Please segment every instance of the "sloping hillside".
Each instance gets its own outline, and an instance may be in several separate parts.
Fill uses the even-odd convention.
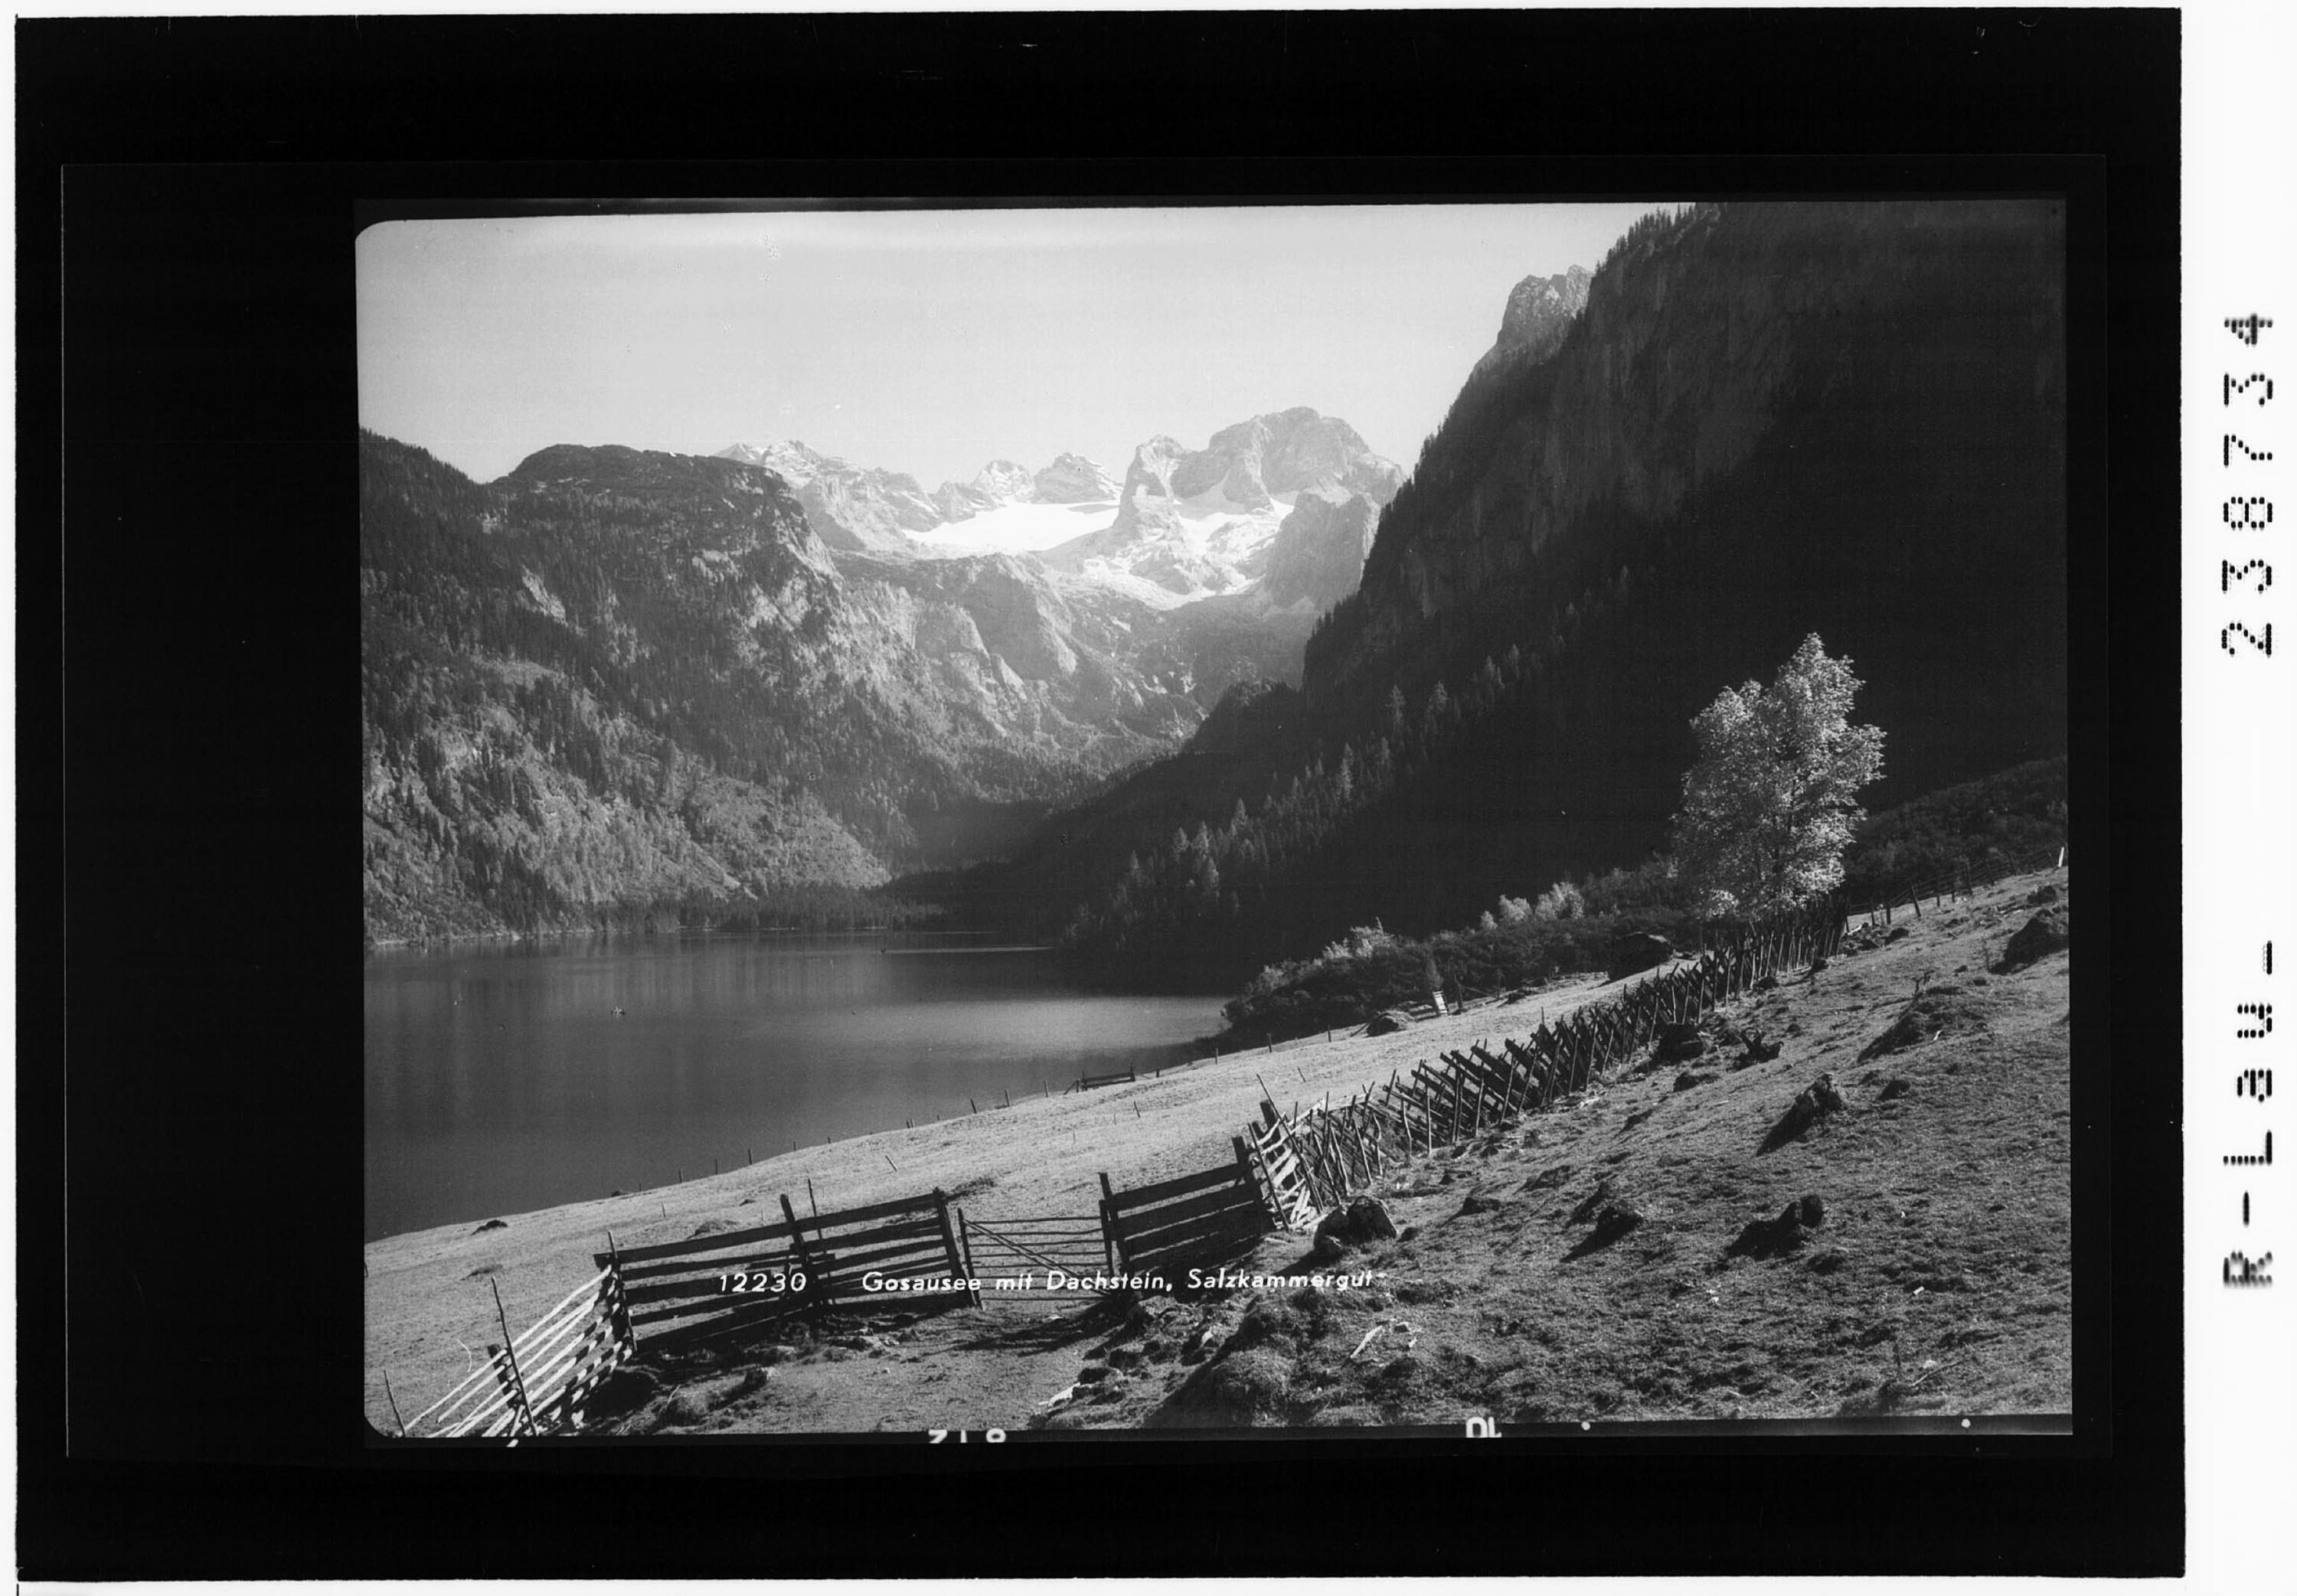
[[[1485,1416],[1505,1424],[1932,1414],[2065,1415],[2072,1405],[2070,951],[2000,968],[2008,939],[2044,909],[2070,927],[2071,883],[2062,870],[2014,877],[1943,910],[1852,939],[1857,950],[1709,1016],[1700,1058],[1629,1066],[1552,1108],[1395,1170],[1375,1187],[1401,1237],[1317,1259],[1302,1234],[1279,1233],[1230,1267],[1239,1275],[1358,1275],[1355,1287],[1225,1285],[1113,1309],[1097,1298],[998,1301],[936,1315],[841,1316],[716,1352],[646,1360],[593,1403],[594,1422],[611,1433],[845,1433],[934,1427],[1239,1427],[1457,1422]],[[1241,1055],[1171,1076],[807,1150],[683,1186],[527,1215],[475,1235],[462,1226],[370,1244],[368,1417],[389,1427],[382,1368],[405,1389],[442,1390],[465,1370],[454,1342],[493,1323],[471,1279],[495,1273],[513,1303],[546,1304],[580,1282],[606,1229],[630,1246],[737,1225],[778,1193],[818,1180],[826,1203],[862,1204],[939,1184],[992,1226],[1000,1214],[1091,1213],[1102,1169],[1124,1188],[1217,1164],[1263,1090],[1342,1097],[1441,1049],[1529,1029],[1541,1005],[1557,1015],[1604,991],[1584,977],[1518,1004],[1490,1004],[1399,1033]],[[1782,1115],[1822,1075],[1844,1101],[1793,1138],[1776,1135]],[[1758,1032],[1782,1047],[1775,1060],[1749,1064],[1732,1035]]]

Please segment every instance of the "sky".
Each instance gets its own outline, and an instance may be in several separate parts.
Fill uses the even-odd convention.
[[[1375,451],[1409,467],[1497,330],[1509,290],[1525,276],[1596,265],[1611,243],[1656,202],[1619,204],[824,210],[387,222],[357,239],[359,422],[363,427],[426,448],[479,481],[494,481],[536,450],[564,442],[710,454],[733,442],[794,439],[857,465],[910,473],[928,490],[1001,457],[1037,469],[1062,452],[1082,453],[1120,479],[1136,445],[1160,432],[1199,448],[1219,427],[1302,404],[1351,423]]]

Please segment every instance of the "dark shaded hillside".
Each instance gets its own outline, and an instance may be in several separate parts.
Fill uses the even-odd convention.
[[[1382,520],[1358,593],[1330,613],[1307,646],[1299,777],[1354,759],[1387,775],[1335,796],[1260,900],[1134,913],[1109,876],[1115,838],[1091,858],[1071,845],[1077,947],[1115,976],[1169,958],[1216,966],[1226,979],[1381,917],[1391,930],[1430,932],[1574,872],[1634,863],[1664,843],[1692,750],[1688,722],[1722,687],[1769,673],[1813,630],[1865,679],[1857,715],[1887,732],[1885,778],[1865,796],[1881,804],[2065,749],[2065,471],[2062,218],[2051,203],[1711,206],[1639,225],[1595,275],[1585,309],[1550,358],[1494,363],[1474,375]],[[1273,740],[1261,740],[1225,789],[1251,806],[1233,842],[1254,842]],[[1216,834],[1206,856],[1225,884],[1235,873]],[[1220,784],[1200,774],[1190,807],[1202,813]],[[1155,769],[1138,777],[1146,793],[1173,780]]]

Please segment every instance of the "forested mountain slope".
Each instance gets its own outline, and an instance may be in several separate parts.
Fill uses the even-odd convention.
[[[1047,802],[1068,785],[1168,746],[1201,716],[1196,702],[1116,659],[1107,618],[1075,617],[1025,564],[998,557],[842,573],[779,477],[741,462],[611,448],[546,448],[493,486],[480,487],[419,449],[369,434],[361,438],[362,722],[366,928],[370,938],[590,923],[682,900],[754,898],[803,886],[855,887],[884,881],[890,868],[963,854],[972,839],[950,818]]]
[[[1664,842],[1691,752],[1689,719],[1724,687],[1770,673],[1813,630],[1866,680],[1857,712],[1889,736],[1880,804],[2065,749],[2065,511],[2062,215],[2048,202],[1708,206],[1640,223],[1592,277],[1585,309],[1560,335],[1481,363],[1381,520],[1358,592],[1327,616],[1306,648],[1302,696],[1237,702],[1215,751],[1205,739],[1078,813],[1056,816],[1012,875],[1041,906],[1066,883],[1070,942],[1112,975],[1162,979],[1181,969],[1226,978],[1374,917],[1412,932],[1461,923],[1503,893],[1532,893],[1565,873],[1634,863]]]

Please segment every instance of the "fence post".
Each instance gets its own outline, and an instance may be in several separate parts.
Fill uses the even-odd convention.
[[[398,1425],[401,1439],[406,1437],[407,1433],[405,1422],[397,1407],[395,1400],[395,1394],[391,1390],[386,1369],[382,1375],[386,1387],[386,1395]]]
[[[961,1207],[957,1210],[959,1244],[964,1262],[965,1276],[969,1280],[976,1278],[976,1267],[970,1249],[969,1230],[966,1216]]]
[[[937,1187],[932,1194],[936,1210],[937,1219],[953,1276],[964,1269],[956,1236],[951,1222],[947,1194]],[[964,1270],[967,1283],[967,1291],[969,1305],[980,1307],[980,1294],[971,1287],[969,1270]]]
[[[1264,1183],[1244,1136],[1233,1135],[1232,1145],[1241,1180],[1261,1201],[1264,1210],[1274,1215],[1275,1206],[1272,1191],[1264,1190]]]
[[[1099,1176],[1103,1197],[1100,1205],[1105,1252],[1112,1275],[1121,1274],[1125,1267],[1122,1240],[1115,1207],[1113,1189],[1108,1177],[1104,1171]]]
[[[504,1339],[503,1351],[515,1388],[515,1402],[520,1419],[523,1421],[528,1436],[538,1434],[534,1418],[518,1365],[499,1296],[498,1283],[490,1276],[489,1284],[492,1290]]]
[[[792,1233],[793,1246],[808,1279],[809,1312],[818,1312],[826,1303],[829,1283],[811,1258],[788,1195],[779,1194],[779,1202]]]

